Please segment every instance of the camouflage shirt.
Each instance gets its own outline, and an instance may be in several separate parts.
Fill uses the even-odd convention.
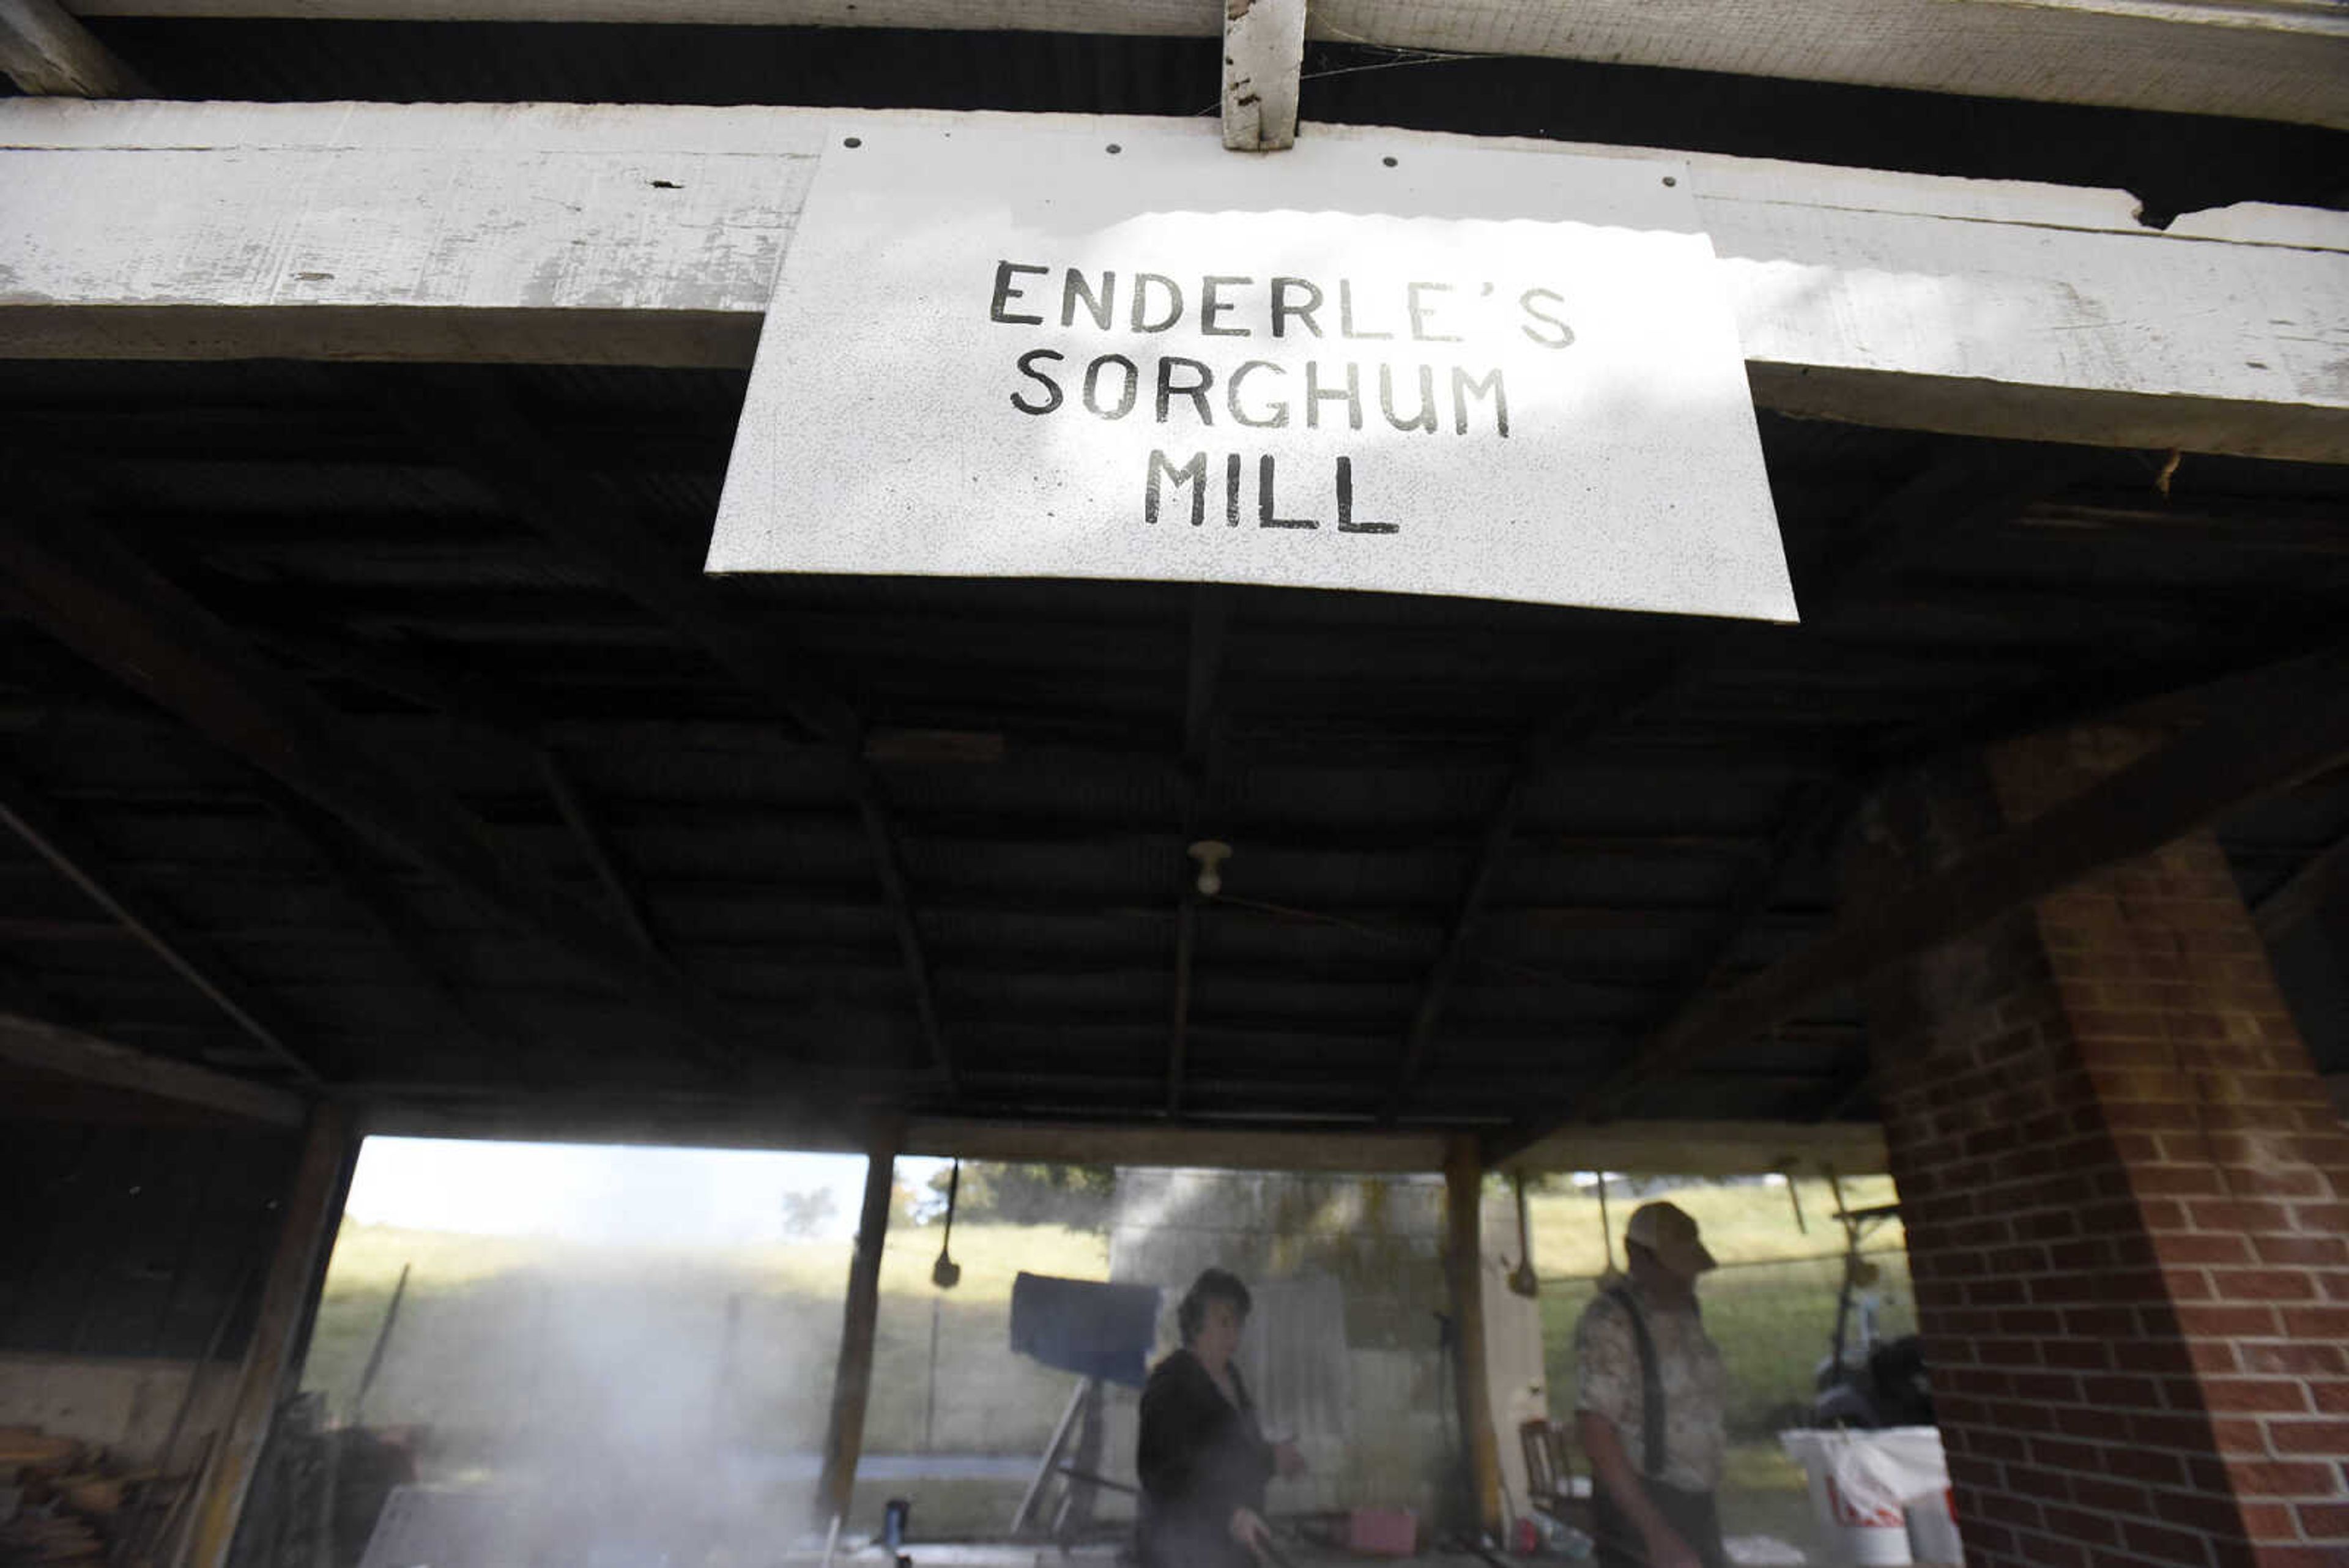
[[[1718,1488],[1724,1467],[1726,1376],[1719,1349],[1705,1333],[1699,1314],[1692,1308],[1668,1309],[1628,1282],[1621,1287],[1637,1298],[1654,1345],[1665,1410],[1664,1468],[1654,1479],[1684,1490],[1709,1492]],[[1611,1293],[1602,1292],[1583,1312],[1576,1328],[1576,1409],[1602,1415],[1613,1424],[1633,1469],[1644,1470],[1644,1396],[1637,1343],[1624,1308]]]

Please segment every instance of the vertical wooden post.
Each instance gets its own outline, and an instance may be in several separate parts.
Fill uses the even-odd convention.
[[[894,1161],[903,1140],[903,1120],[893,1117],[877,1120],[868,1139],[868,1167],[843,1312],[843,1324],[823,1466],[815,1499],[817,1525],[827,1526],[847,1516],[859,1460],[870,1388],[878,1303],[879,1278],[893,1191]]]
[[[1481,1254],[1483,1165],[1478,1142],[1473,1135],[1457,1135],[1449,1141],[1445,1162],[1448,1253],[1457,1359],[1454,1376],[1460,1426],[1482,1527],[1496,1542],[1504,1539],[1499,1451],[1492,1414],[1487,1361]]]
[[[206,1469],[184,1568],[222,1568],[227,1560],[241,1511],[275,1414],[293,1372],[304,1324],[320,1281],[329,1241],[341,1211],[351,1169],[354,1143],[350,1115],[341,1106],[323,1104],[313,1110],[241,1371],[234,1402]]]

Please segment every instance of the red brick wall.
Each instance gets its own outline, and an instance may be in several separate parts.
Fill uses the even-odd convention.
[[[2349,1139],[2279,996],[2263,950],[2215,841],[2205,833],[2094,877],[1870,983],[1865,997],[1893,1169],[1904,1206],[1916,1292],[1971,1564],[2142,1564],[2277,1568],[2349,1566]],[[1854,858],[1853,898],[1882,897],[2005,825],[2025,820],[2140,753],[2149,737],[2090,731],[2002,748],[1983,771],[1919,777],[1877,801]]]

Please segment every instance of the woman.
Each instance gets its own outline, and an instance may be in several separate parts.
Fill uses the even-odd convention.
[[[1256,1548],[1269,1539],[1262,1511],[1266,1485],[1276,1472],[1285,1478],[1301,1474],[1306,1466],[1292,1444],[1265,1441],[1235,1357],[1251,1303],[1247,1287],[1230,1272],[1211,1267],[1199,1276],[1178,1306],[1177,1324],[1184,1345],[1152,1370],[1142,1397],[1137,1468],[1143,1490],[1138,1536],[1143,1568],[1252,1568]]]

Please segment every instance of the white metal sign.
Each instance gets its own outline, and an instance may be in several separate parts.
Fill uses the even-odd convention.
[[[1795,617],[1734,327],[1678,164],[1446,148],[1338,135],[1266,157],[1229,153],[1207,123],[1093,135],[1001,127],[855,129],[832,138],[789,248],[750,379],[709,559],[709,571],[1138,578],[1296,585],[1780,619]]]

